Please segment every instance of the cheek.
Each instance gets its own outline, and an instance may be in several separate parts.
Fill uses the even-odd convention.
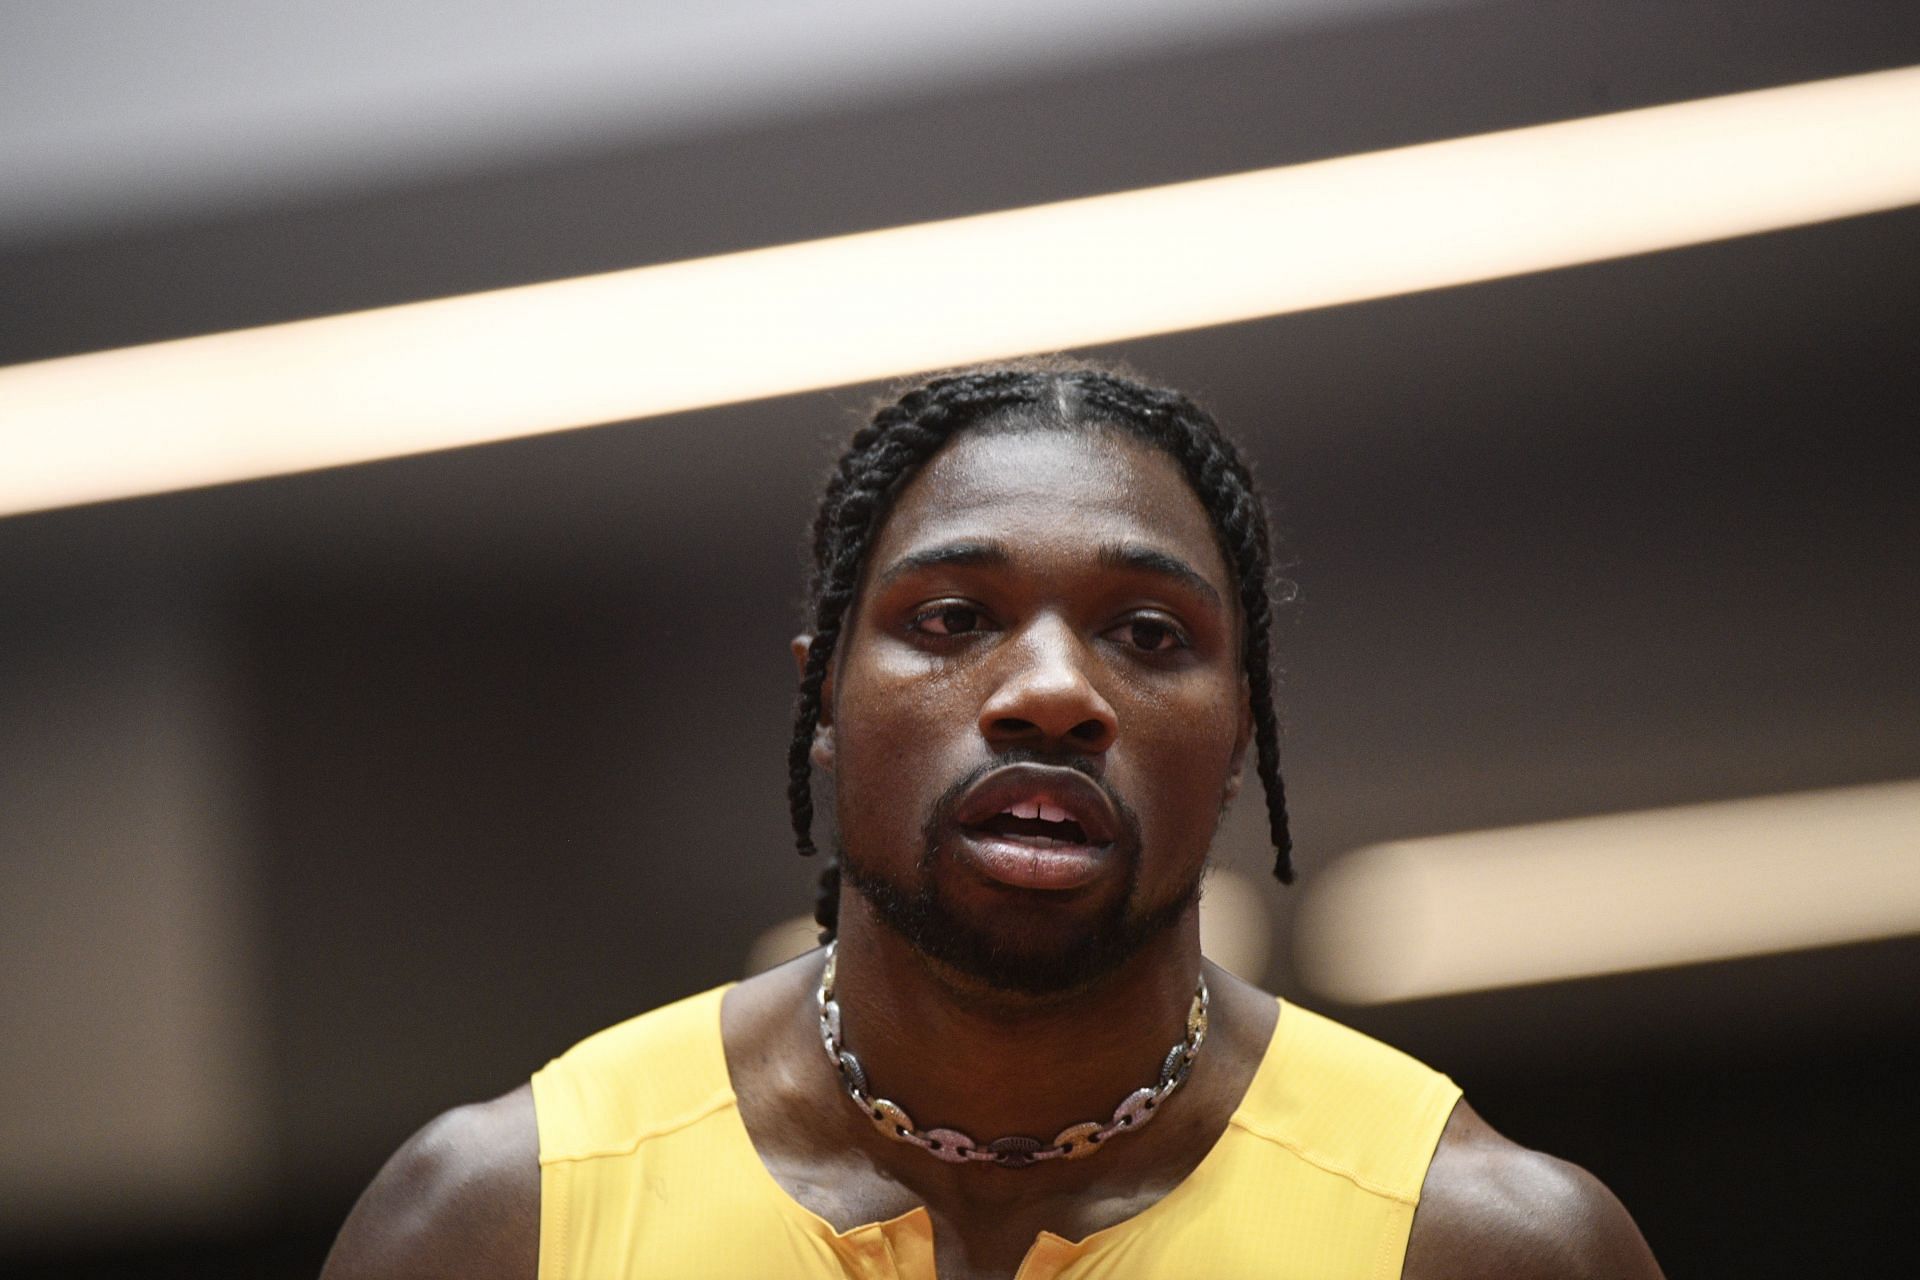
[[[1242,706],[1240,691],[1212,678],[1189,685],[1146,690],[1131,699],[1134,725],[1121,724],[1123,737],[1131,726],[1135,742],[1156,755],[1177,757],[1185,762],[1187,770],[1198,772],[1202,761],[1224,761],[1230,756],[1237,733]]]
[[[840,693],[836,705],[836,734],[843,760],[851,747],[868,765],[879,764],[884,774],[915,767],[918,759],[946,748],[975,728],[979,703],[963,668],[880,635],[856,635],[860,660],[841,673]]]
[[[864,662],[861,669],[843,684],[836,710],[836,736],[843,761],[851,755],[863,764],[911,768],[912,757],[922,753],[937,735],[936,729],[952,711],[943,704],[941,682],[919,665],[881,660]]]
[[[1190,830],[1194,838],[1209,842],[1229,783],[1228,771],[1236,745],[1241,707],[1238,691],[1208,689],[1169,693],[1135,709],[1139,720],[1152,720],[1151,729],[1137,722],[1131,743],[1132,781],[1140,800],[1134,801],[1144,824],[1161,827],[1161,840],[1181,840]],[[1158,812],[1149,813],[1143,805],[1152,805]],[[1122,742],[1129,736],[1123,723]]]
[[[855,679],[842,685],[836,707],[834,789],[837,818],[843,839],[860,852],[871,853],[909,843],[915,848],[933,802],[968,766],[966,761],[950,759],[959,735],[938,731],[954,719],[942,681],[906,669],[887,670],[885,664],[867,663]]]

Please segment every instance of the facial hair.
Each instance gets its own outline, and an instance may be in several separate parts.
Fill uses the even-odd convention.
[[[924,830],[922,852],[910,880],[894,881],[861,855],[841,846],[839,856],[843,876],[870,906],[877,917],[924,956],[994,990],[1031,997],[1052,996],[1084,989],[1115,971],[1184,916],[1199,896],[1203,868],[1166,900],[1143,907],[1135,901],[1142,852],[1138,817],[1105,783],[1077,761],[1045,757],[1035,752],[1004,753],[950,787],[933,806]],[[1084,774],[1105,791],[1121,821],[1114,852],[1126,860],[1125,888],[1099,915],[1058,934],[1050,946],[1010,943],[962,917],[942,890],[937,872],[942,834],[955,829],[950,817],[961,796],[987,773],[1012,763],[1066,764]]]

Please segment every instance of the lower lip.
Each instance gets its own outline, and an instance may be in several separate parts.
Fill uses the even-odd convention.
[[[964,832],[962,842],[967,857],[986,877],[1008,886],[1036,890],[1069,890],[1083,887],[1099,877],[1110,863],[1109,847],[1088,845],[1040,844],[975,832]]]

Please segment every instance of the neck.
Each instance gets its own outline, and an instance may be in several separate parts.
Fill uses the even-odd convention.
[[[1191,911],[1114,972],[1068,996],[1036,997],[998,992],[925,959],[902,938],[876,921],[855,894],[843,899],[836,982],[845,1046],[859,1058],[874,1093],[902,1105],[922,1128],[954,1127],[983,1143],[1017,1133],[1044,1139],[1072,1124],[1107,1118],[1122,1097],[1153,1082],[1169,1049],[1182,1038],[1201,966],[1196,913]]]

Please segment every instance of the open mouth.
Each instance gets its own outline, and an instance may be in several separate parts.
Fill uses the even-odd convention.
[[[1117,807],[1102,788],[1082,773],[1060,766],[1017,764],[994,769],[965,792],[953,817],[962,839],[958,846],[969,863],[990,880],[1016,888],[1034,890],[1074,890],[1111,877],[1125,864],[1114,847],[1123,830]]]
[[[1093,843],[1080,823],[1063,810],[1040,801],[1030,801],[1023,804],[1016,804],[983,822],[974,825],[973,830],[998,837],[1042,844],[1083,846]]]

